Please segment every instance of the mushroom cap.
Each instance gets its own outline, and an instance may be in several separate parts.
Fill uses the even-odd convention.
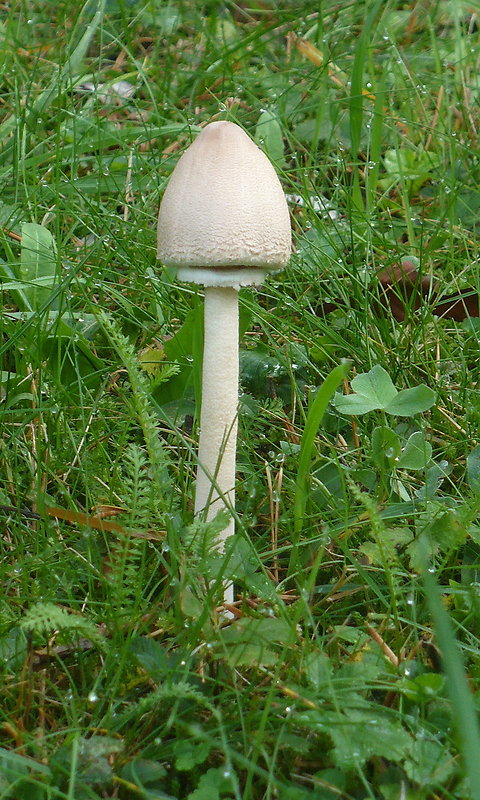
[[[208,124],[180,158],[171,176],[160,206],[158,222],[158,257],[167,266],[177,267],[179,277],[209,286],[234,286],[261,283],[266,271],[274,271],[285,267],[291,253],[291,229],[287,203],[278,177],[269,159],[239,126],[226,120]]]

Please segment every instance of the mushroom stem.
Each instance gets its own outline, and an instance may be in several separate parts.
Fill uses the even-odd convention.
[[[239,365],[239,355],[238,290],[230,287],[206,287],[204,314],[205,319],[202,388],[202,397],[195,506],[195,515],[204,514],[207,521],[213,518],[221,508],[233,509],[235,505],[235,477]],[[226,538],[234,534],[234,520],[232,517],[218,540],[218,550],[223,551]],[[224,599],[227,604],[233,601],[233,585],[228,583],[225,587]]]

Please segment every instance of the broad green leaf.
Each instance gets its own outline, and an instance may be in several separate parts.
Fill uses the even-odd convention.
[[[123,749],[123,741],[114,737],[94,734],[88,737],[79,735],[64,744],[55,754],[51,760],[52,770],[63,775],[67,774],[74,769],[79,783],[98,786],[106,786],[110,784],[113,772],[111,762],[112,756],[120,753]]]
[[[179,739],[173,743],[173,749],[175,760],[175,768],[180,771],[189,771],[205,761],[211,750],[211,746],[208,742],[202,741],[196,741],[192,739]]]
[[[58,276],[56,251],[55,244],[51,233],[44,227],[36,223],[23,223],[22,228],[20,272],[20,279],[28,284],[21,287],[32,309],[38,311],[50,297],[53,285]],[[43,281],[50,285],[42,286]]]
[[[394,564],[398,559],[399,553],[399,549],[403,548],[410,544],[414,535],[412,531],[406,527],[400,527],[396,528],[385,528],[382,533],[381,541],[377,542],[372,541],[366,542],[360,546],[360,551],[364,553],[372,563],[385,567],[385,563]]]
[[[233,577],[238,580],[243,580],[247,575],[251,575],[257,571],[260,565],[259,557],[250,541],[240,536],[233,536],[228,538],[225,544],[225,555],[228,560],[227,567],[228,577]]]
[[[159,783],[164,778],[167,773],[166,768],[159,762],[147,759],[139,758],[135,758],[127,763],[120,769],[120,777],[138,787],[144,787]],[[146,797],[144,794],[142,797]]]
[[[434,404],[436,399],[436,395],[434,391],[422,383],[421,385],[400,391],[390,402],[383,406],[386,412],[394,415],[410,417],[423,412],[431,408]]]
[[[331,662],[328,655],[319,651],[313,651],[305,657],[304,668],[308,682],[314,689],[318,690],[323,686],[330,684],[333,671]]]
[[[222,631],[221,636],[224,643],[236,643],[240,641],[253,642],[262,641],[268,643],[290,643],[294,641],[297,635],[295,626],[282,619],[273,617],[267,618],[260,618],[245,617],[234,621],[229,627]]]
[[[351,389],[357,394],[372,402],[376,403],[376,408],[384,408],[397,395],[397,391],[390,377],[384,368],[379,365],[375,365],[369,372],[360,374],[351,380]]]
[[[153,26],[158,28],[162,36],[167,36],[172,34],[177,28],[181,21],[181,13],[178,7],[169,2],[163,4],[165,0],[153,0],[153,2],[148,3],[145,8],[139,11],[139,16],[146,27]]]
[[[357,375],[351,382],[351,387],[354,393],[347,395],[336,394],[335,399],[335,406],[340,413],[360,415],[376,409],[381,409],[396,396],[397,391],[388,374],[380,365],[376,365],[368,372]]]
[[[344,771],[332,768],[328,768],[315,773],[319,786],[322,786],[321,800],[339,800],[342,796],[345,797],[345,793],[347,782],[347,776]]]
[[[455,769],[455,760],[450,752],[443,742],[419,738],[412,743],[410,750],[409,758],[405,762],[405,771],[410,779],[423,787],[431,786],[433,787],[447,780]]]
[[[361,414],[378,409],[383,409],[388,413],[400,416],[412,416],[430,408],[435,401],[436,395],[428,386],[422,385],[398,392],[387,373],[380,365],[376,365],[367,373],[361,373],[352,380],[351,385],[354,394],[346,395],[336,395],[335,404],[338,411],[347,414]]]
[[[417,189],[434,173],[435,175],[439,164],[439,156],[431,152],[422,151],[403,148],[404,149],[391,149],[386,151],[384,157],[384,163],[386,172],[396,179],[403,180],[414,181]]]
[[[360,767],[371,758],[378,757],[398,762],[404,759],[411,745],[411,738],[398,721],[383,714],[380,709],[367,706],[366,708],[352,708],[344,713],[325,710],[321,712],[315,711],[300,712],[296,717],[296,722],[304,727],[328,734],[334,745],[332,754],[335,765],[343,769],[354,769]]]
[[[204,605],[195,595],[189,587],[186,587],[180,591],[180,606],[182,611],[185,616],[195,619],[198,619],[202,614],[204,610]]]
[[[220,653],[218,655],[225,658],[230,666],[234,668],[242,666],[248,667],[269,666],[274,666],[278,661],[278,654],[260,642],[250,642],[246,643],[241,643],[230,645],[227,650]]]
[[[245,586],[250,593],[264,600],[271,602],[278,602],[278,590],[277,585],[272,580],[262,573],[257,573],[253,574],[249,574],[244,577]]]
[[[129,647],[129,653],[137,660],[139,664],[153,680],[157,681],[164,680],[166,675],[172,671],[172,665],[166,651],[158,641],[146,636],[139,636],[131,641]]]
[[[432,455],[432,447],[429,442],[425,442],[425,436],[423,432],[419,431],[412,434],[409,438],[395,465],[400,468],[415,470],[420,470],[424,469],[430,460]]]
[[[422,500],[427,499],[433,499],[445,478],[452,470],[452,466],[446,461],[442,461],[438,464],[434,463],[427,469],[425,477],[425,484],[418,489],[415,493],[418,498]]]
[[[480,489],[480,446],[476,446],[467,456],[467,480],[470,487],[477,493]]]
[[[277,661],[278,655],[270,645],[277,644],[285,645],[293,643],[297,635],[295,627],[281,619],[273,618],[258,618],[244,617],[235,621],[227,628],[221,632],[220,641],[216,649],[216,657],[225,657],[232,666],[274,665]]]
[[[261,111],[261,113],[256,125],[255,134],[255,140],[262,150],[266,153],[270,160],[279,165],[284,161],[284,146],[281,126],[275,114],[268,110]]]
[[[365,397],[361,395],[354,394],[344,395],[337,393],[334,401],[336,409],[341,413],[349,415],[361,415],[380,408],[377,401]]]
[[[231,795],[233,788],[233,783],[232,776],[229,770],[224,767],[211,768],[200,777],[198,787],[188,795],[187,800],[217,800],[226,793]]]
[[[387,426],[379,426],[374,429],[372,433],[371,443],[372,447],[372,459],[375,465],[380,468],[384,468],[387,462],[389,466],[393,465],[394,461],[401,453],[401,445],[398,435],[392,429]]]
[[[408,733],[401,727],[400,723],[383,717],[380,713],[376,714],[372,711],[351,711],[344,723],[331,726],[329,733],[334,743],[334,760],[337,766],[349,769],[360,766],[372,757],[386,758],[390,761],[402,761],[411,743],[411,739]]]
[[[404,679],[402,686],[405,694],[409,699],[417,703],[420,703],[432,700],[442,693],[445,685],[445,676],[439,673],[427,672],[419,675],[412,679]]]

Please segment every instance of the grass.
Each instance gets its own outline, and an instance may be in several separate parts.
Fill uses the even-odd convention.
[[[320,2],[205,3],[134,0],[22,2],[0,4],[2,86],[0,116],[0,275],[2,292],[0,442],[0,511],[3,518],[0,615],[0,796],[14,800],[145,798],[275,800],[475,800],[479,798],[478,753],[480,491],[478,317],[456,320],[435,314],[435,296],[476,297],[479,287],[476,231],[479,206],[478,9],[473,2]],[[273,158],[291,205],[295,252],[288,270],[241,294],[242,337],[236,539],[224,559],[211,548],[220,520],[204,526],[192,520],[200,370],[201,291],[182,284],[156,261],[155,220],[161,195],[179,155],[206,121],[225,118],[240,123]],[[407,299],[404,321],[396,320],[376,273],[413,258],[420,277],[435,277],[436,287],[418,308]],[[236,618],[226,623],[218,612],[224,578],[235,580]],[[128,97],[115,93],[119,79],[131,85]]]

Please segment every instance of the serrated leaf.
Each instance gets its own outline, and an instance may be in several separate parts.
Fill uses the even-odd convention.
[[[130,642],[129,649],[130,653],[153,680],[159,680],[163,678],[171,671],[172,667],[167,654],[161,644],[150,637],[142,636],[134,639]]]
[[[386,528],[382,531],[381,538],[381,542],[366,542],[360,546],[360,551],[364,553],[372,563],[385,566],[385,562],[394,563],[398,557],[398,548],[402,548],[411,543],[414,534],[410,529],[406,528]]]
[[[271,646],[273,644],[289,644],[295,641],[297,634],[295,627],[281,619],[273,618],[260,619],[245,617],[235,621],[227,628],[221,632],[221,640],[216,651],[216,657],[225,657],[231,665],[272,665],[278,660],[278,656]]]
[[[405,770],[408,777],[422,787],[435,786],[446,781],[456,768],[456,761],[443,742],[424,739],[418,739],[411,743],[409,758],[405,762]]]
[[[228,538],[225,544],[225,556],[228,561],[227,565],[228,577],[233,577],[240,580],[245,579],[246,576],[251,575],[257,571],[260,565],[258,554],[253,547],[250,541],[240,536],[233,536]]]
[[[189,771],[205,761],[211,751],[211,747],[208,742],[200,741],[196,741],[189,739],[181,739],[174,742],[173,751],[175,758],[175,768],[180,771]]]
[[[198,787],[188,795],[187,800],[219,800],[220,796],[227,792],[231,792],[233,788],[232,774],[224,768],[211,768],[200,777]]]
[[[377,707],[373,707],[365,702],[366,708],[352,708],[345,714],[326,710],[321,712],[315,711],[299,712],[296,717],[296,722],[308,728],[328,734],[333,743],[332,757],[336,766],[346,770],[360,767],[372,757],[386,758],[390,761],[403,761],[411,745],[411,738],[398,721],[383,714]],[[362,702],[360,697],[351,696],[349,705],[358,705]]]
[[[227,649],[216,654],[219,656],[225,658],[229,665],[234,668],[242,666],[248,667],[269,666],[275,665],[278,661],[278,654],[260,642],[253,642],[243,643],[230,645]]]
[[[427,410],[431,408],[434,404],[436,399],[436,395],[434,391],[422,383],[421,385],[400,391],[389,403],[384,406],[385,412],[398,416],[404,416],[409,417]]]
[[[244,580],[246,587],[251,594],[253,594],[262,599],[270,602],[274,602],[278,601],[278,596],[277,585],[265,575],[262,573],[251,574],[245,575]]]
[[[411,744],[411,739],[407,732],[396,722],[370,712],[352,711],[349,715],[349,719],[343,724],[331,726],[329,733],[334,743],[333,759],[336,765],[345,769],[355,768],[363,764],[372,757],[386,758],[390,761],[402,761]]]
[[[426,442],[424,433],[420,431],[413,433],[409,438],[395,465],[400,468],[415,470],[420,470],[424,469],[430,460],[432,455],[432,447],[429,442]]]
[[[425,484],[416,490],[415,494],[420,500],[433,499],[445,478],[452,470],[452,466],[446,461],[442,461],[438,464],[434,463],[427,469],[425,477]]]
[[[249,642],[256,641],[262,641],[266,643],[270,643],[275,642],[284,644],[295,640],[297,635],[295,627],[285,620],[273,617],[267,618],[260,618],[245,617],[236,620],[227,628],[222,633],[222,638],[225,643],[235,643],[239,641]]]
[[[139,353],[139,362],[142,369],[149,374],[154,375],[162,368],[165,357],[165,353],[162,346],[156,346],[148,345]]]
[[[314,651],[305,656],[304,668],[308,682],[314,689],[319,690],[321,686],[328,685],[330,682],[333,670],[329,656],[322,652],[318,651]]]

